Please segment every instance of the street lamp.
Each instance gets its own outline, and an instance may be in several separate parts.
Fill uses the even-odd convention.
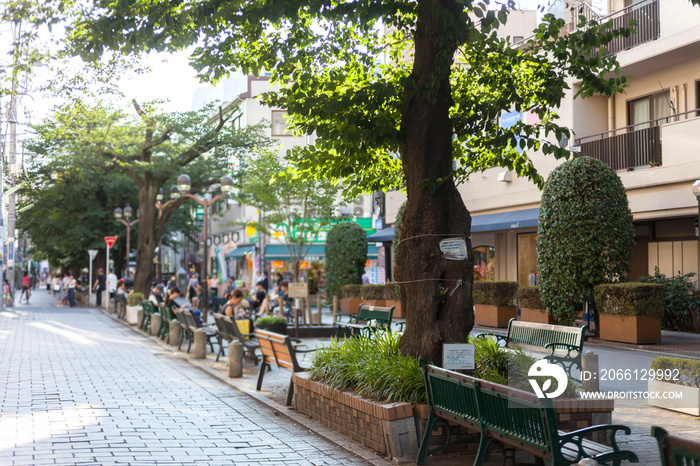
[[[124,277],[128,274],[130,258],[130,228],[134,225],[139,222],[139,218],[137,218],[133,221],[128,221],[132,216],[132,208],[128,205],[123,209],[118,207],[114,209],[114,215],[117,220],[118,221],[126,226],[127,230],[126,239],[126,263]],[[137,209],[137,217],[139,216],[139,212]],[[123,216],[126,219],[122,219]],[[109,270],[106,272],[109,273]]]
[[[173,185],[170,189],[171,200],[161,204],[161,202],[164,196],[163,190],[161,187],[156,197],[156,201],[155,206],[158,211],[158,219],[159,221],[162,215],[162,210],[167,206],[175,201],[180,198],[180,193],[177,186]],[[162,268],[162,233],[159,238],[158,253],[158,266],[157,270],[158,274],[157,278],[158,282],[161,282]]]
[[[203,207],[203,233],[204,263],[202,269],[202,274],[206,280],[208,272],[208,249],[207,245],[208,233],[208,207],[212,205],[220,199],[228,197],[228,193],[233,190],[234,186],[233,179],[227,175],[221,178],[220,183],[223,194],[218,195],[209,200],[207,199],[201,199],[196,196],[189,193],[191,182],[189,175],[182,174],[177,179],[177,184],[176,188],[179,196],[190,198],[194,200]],[[204,305],[202,315],[203,322],[207,322],[208,300],[208,287],[205,282],[203,289],[203,299]],[[171,196],[173,191],[171,187]]]

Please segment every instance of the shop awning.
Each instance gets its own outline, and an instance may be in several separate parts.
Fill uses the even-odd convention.
[[[255,248],[252,244],[247,246],[240,246],[236,249],[226,254],[225,257],[227,259],[239,259],[247,253],[253,253]]]
[[[514,229],[532,227],[537,227],[538,223],[539,208],[530,209],[492,214],[473,216],[472,218],[471,233],[479,232]]]
[[[284,245],[274,244],[265,246],[265,260],[290,260],[288,247]],[[309,247],[304,245],[303,251],[305,251],[309,248],[305,258],[308,260],[319,260],[325,258],[325,244],[314,244]],[[377,259],[377,246],[371,243],[368,247],[368,259]],[[293,251],[298,250],[294,246]]]
[[[377,232],[367,237],[368,242],[388,242],[393,241],[394,237],[394,227],[388,227]]]

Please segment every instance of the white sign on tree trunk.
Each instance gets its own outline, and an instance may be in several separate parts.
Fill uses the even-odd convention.
[[[288,296],[291,298],[308,298],[308,283],[302,282],[300,283],[289,283],[288,288]]]
[[[440,249],[443,254],[443,258],[450,260],[465,260],[467,257],[467,247],[466,242],[464,238],[449,238],[441,241],[440,244]]]
[[[443,344],[443,368],[451,370],[475,370],[475,344]]]

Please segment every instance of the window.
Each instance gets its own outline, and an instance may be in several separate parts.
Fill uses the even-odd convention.
[[[633,100],[629,102],[629,125],[638,125],[631,129],[634,131],[648,128],[651,126],[655,126],[659,123],[658,121],[650,122],[650,120],[655,120],[659,118],[667,117],[671,115],[671,111],[670,90],[666,90],[641,98]]]
[[[481,246],[473,248],[474,260],[474,266],[473,277],[474,281],[491,281],[495,280],[495,248],[491,246]]]
[[[292,136],[288,131],[288,126],[286,120],[286,115],[285,111],[279,110],[273,110],[271,115],[272,123],[272,136]]]
[[[518,259],[518,285],[524,287],[537,285],[538,272],[537,271],[537,232],[517,235]]]

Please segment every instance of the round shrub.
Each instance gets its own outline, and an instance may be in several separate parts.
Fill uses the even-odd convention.
[[[367,258],[367,234],[357,222],[341,222],[332,226],[328,234],[326,244],[326,297],[341,296],[341,286],[351,284],[361,284]]]
[[[540,294],[544,305],[557,320],[564,325],[572,325],[577,315],[586,302],[593,306],[595,297],[594,288],[598,284],[616,282],[629,270],[634,236],[632,217],[624,187],[617,174],[603,163],[590,157],[579,157],[562,164],[551,172],[546,182],[540,205],[537,245]]]

